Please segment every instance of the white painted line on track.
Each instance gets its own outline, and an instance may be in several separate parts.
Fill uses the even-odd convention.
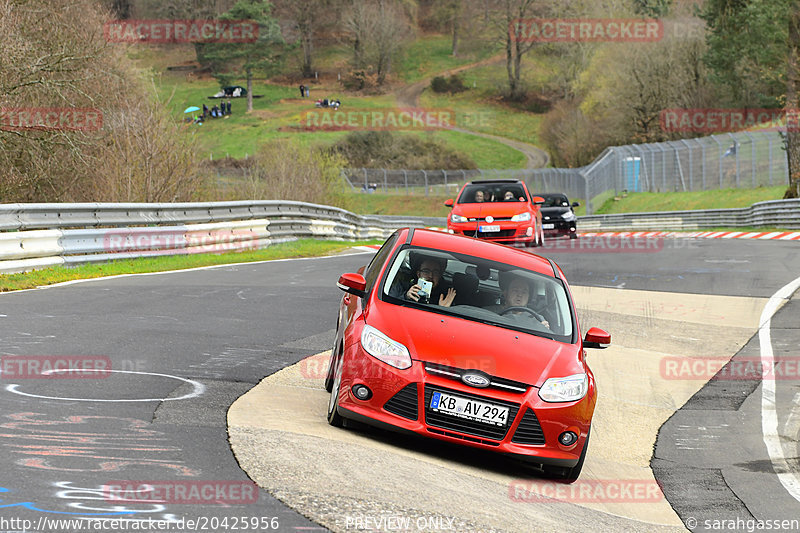
[[[103,372],[144,375],[162,377],[178,380],[192,385],[193,391],[178,397],[168,398],[115,399],[76,398],[68,397],[57,397],[26,393],[19,390],[19,384],[10,384],[6,386],[6,390],[15,394],[30,397],[42,399],[83,402],[104,402],[125,403],[129,402],[174,401],[194,398],[202,395],[205,391],[205,385],[196,381],[190,379],[168,374],[148,372],[118,370],[104,369],[100,370],[90,369],[81,369],[80,372]]]
[[[356,251],[351,253],[309,257],[303,257],[274,259],[234,263],[228,263],[181,269],[150,272],[122,274],[98,277],[77,279],[48,285],[44,285],[34,288],[0,292],[0,296],[32,291],[48,289],[66,286],[74,284],[128,277],[143,276],[149,276],[217,269],[281,262],[292,261],[305,261],[343,257],[349,255],[375,254],[376,249],[368,249],[362,246],[352,247]]]
[[[776,385],[775,374],[772,370],[774,366],[774,356],[771,344],[771,319],[783,302],[789,298],[800,286],[800,276],[777,291],[768,301],[763,310],[760,318],[759,339],[761,362],[764,374],[762,378],[762,399],[761,403],[763,440],[766,446],[771,462],[781,484],[794,499],[800,502],[800,480],[791,470],[786,459],[778,430],[778,422],[776,400]]]

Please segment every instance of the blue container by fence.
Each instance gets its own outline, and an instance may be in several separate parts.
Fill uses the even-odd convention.
[[[629,192],[640,192],[640,171],[641,157],[628,157],[623,160],[623,165],[625,176],[625,183]]]

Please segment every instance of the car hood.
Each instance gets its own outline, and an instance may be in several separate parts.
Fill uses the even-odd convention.
[[[567,207],[542,207],[541,209],[543,216],[559,216],[571,210]]]
[[[530,211],[530,204],[521,202],[508,202],[504,203],[486,203],[460,204],[454,207],[453,212],[468,218],[484,218],[490,215],[496,218],[509,218],[517,214]]]
[[[548,377],[562,377],[585,371],[578,357],[578,346],[559,342],[525,333],[456,317],[383,302],[380,311],[369,313],[366,322],[407,347],[412,359],[460,368],[481,370],[491,375],[521,382],[539,387]]]

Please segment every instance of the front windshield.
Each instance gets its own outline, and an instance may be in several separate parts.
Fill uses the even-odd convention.
[[[481,183],[473,183],[466,186],[458,198],[458,203],[468,203],[513,202],[528,201],[528,198],[521,184],[513,182],[500,182],[496,183],[486,182]]]
[[[569,207],[569,203],[567,198],[562,195],[544,195],[545,202],[541,207]]]
[[[407,246],[399,252],[389,269],[382,290],[382,298],[392,303],[417,307],[439,313],[451,314],[465,319],[499,326],[564,342],[571,342],[574,327],[568,296],[560,280],[514,266],[476,257]]]

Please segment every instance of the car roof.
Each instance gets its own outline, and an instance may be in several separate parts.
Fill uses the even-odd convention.
[[[496,184],[507,183],[512,184],[525,183],[520,180],[516,179],[498,179],[496,180],[475,180],[467,183],[466,185],[473,184]]]
[[[414,229],[411,241],[411,245],[434,249],[446,252],[455,252],[489,259],[531,270],[554,278],[554,268],[548,259],[528,252],[505,245],[469,237],[457,235],[435,230],[421,229]],[[408,233],[403,241],[408,241]]]

